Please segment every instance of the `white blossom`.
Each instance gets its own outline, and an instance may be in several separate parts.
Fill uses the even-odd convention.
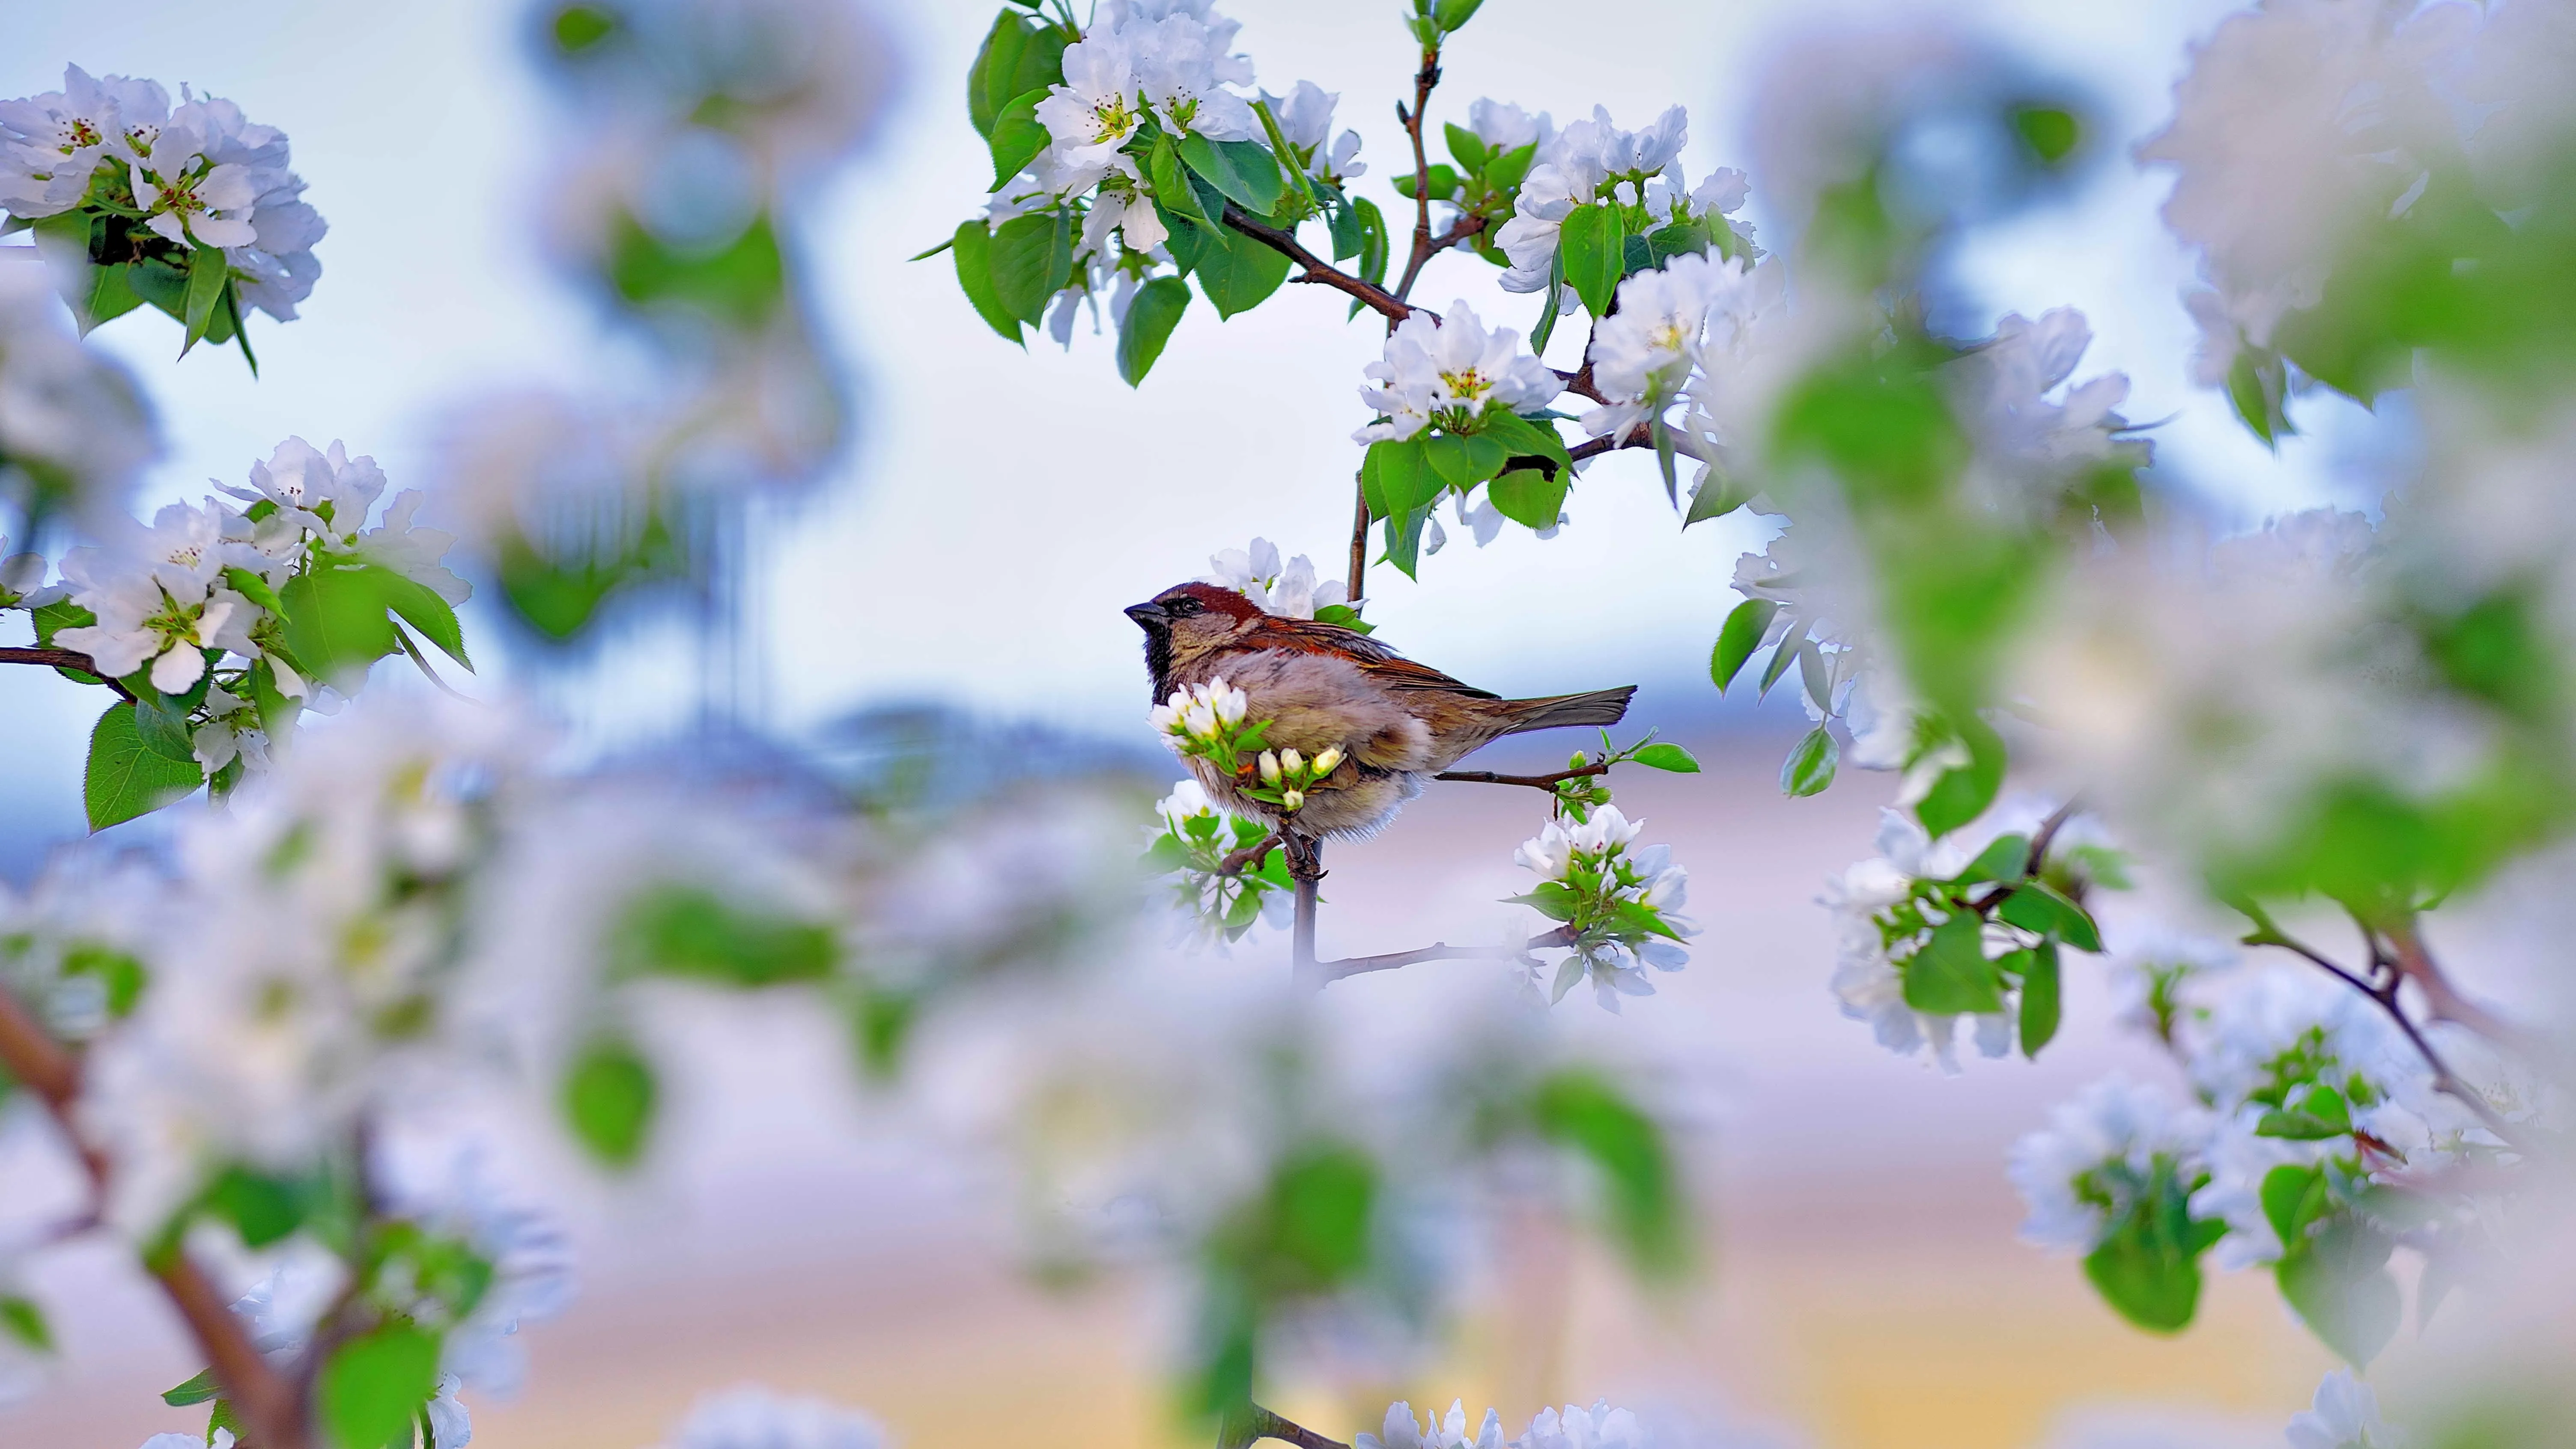
[[[78,204],[87,193],[93,173],[103,160],[130,158],[137,139],[147,146],[168,117],[168,96],[157,83],[120,76],[93,77],[76,65],[66,67],[63,89],[0,103],[0,208],[20,217],[37,218],[58,214]]]
[[[1382,359],[1363,370],[1381,386],[1360,388],[1361,399],[1383,419],[1354,433],[1355,442],[1410,439],[1431,424],[1462,423],[1471,432],[1474,419],[1494,407],[1522,413],[1542,408],[1564,392],[1564,381],[1536,357],[1520,348],[1521,335],[1511,328],[1488,329],[1463,299],[1438,320],[1418,310],[1399,324],[1386,343]]]
[[[1211,571],[1203,580],[1241,592],[1266,612],[1283,617],[1313,619],[1318,608],[1345,603],[1346,587],[1340,580],[1317,581],[1315,567],[1309,557],[1300,554],[1283,563],[1277,546],[1264,538],[1255,538],[1248,549],[1227,549],[1210,557]]]
[[[1605,1399],[1599,1399],[1587,1410],[1568,1403],[1562,1409],[1542,1408],[1521,1438],[1513,1442],[1517,1449],[1651,1449],[1652,1438],[1631,1410],[1611,1407]]]
[[[664,1449],[883,1449],[885,1432],[872,1418],[818,1398],[784,1395],[762,1387],[745,1385],[700,1399],[665,1444]]]
[[[2348,1368],[2337,1367],[2320,1382],[2311,1409],[2294,1417],[2286,1431],[2290,1449],[2400,1449],[2406,1438],[2382,1420],[2375,1391],[2355,1378]]]
[[[1617,309],[1595,327],[1589,353],[1597,386],[1615,401],[1586,411],[1582,424],[1593,436],[1620,436],[1654,416],[1687,391],[1712,348],[1729,353],[1741,346],[1764,302],[1755,271],[1741,259],[1685,253],[1671,258],[1664,267],[1631,275],[1619,284]]]
[[[82,345],[41,267],[0,261],[0,502],[37,515],[66,506],[91,523],[119,518],[135,479],[159,451],[154,418],[130,375],[109,357]]]
[[[1639,189],[1676,159],[1688,133],[1685,108],[1673,106],[1643,131],[1618,130],[1605,107],[1596,107],[1591,118],[1572,122],[1547,140],[1523,182],[1513,218],[1497,232],[1495,240],[1511,260],[1500,284],[1511,292],[1536,292],[1546,288],[1562,225],[1575,208],[1609,197],[1621,183],[1631,188],[1627,199],[1632,205],[1643,199]]]
[[[1517,104],[1498,102],[1488,98],[1480,98],[1469,107],[1469,128],[1494,152],[1505,153],[1532,145],[1543,147],[1554,137],[1555,130],[1549,113],[1542,111],[1533,116]]]
[[[1686,938],[1700,933],[1697,924],[1679,912],[1687,902],[1687,870],[1671,863],[1668,845],[1631,850],[1644,822],[1628,820],[1615,806],[1604,804],[1578,822],[1552,817],[1536,836],[1516,848],[1514,861],[1559,892],[1559,918],[1578,934],[1571,954],[1560,962],[1548,997],[1559,1001],[1578,980],[1591,979],[1599,1006],[1616,1013],[1620,997],[1655,994],[1646,968],[1669,972],[1686,967],[1690,953],[1674,936]],[[1638,929],[1626,916],[1642,907],[1672,935]]]
[[[1244,721],[1249,706],[1249,694],[1218,677],[1205,683],[1189,685],[1174,691],[1167,702],[1150,711],[1150,723],[1177,751],[1186,744],[1207,745],[1221,739]]]
[[[2192,1169],[2211,1129],[2207,1116],[2161,1088],[2115,1076],[2094,1083],[2052,1111],[2048,1128],[2022,1137],[2012,1149],[2009,1175],[2030,1213],[2020,1233],[2024,1239],[2042,1247],[2077,1253],[2090,1252],[2117,1218],[2129,1212],[2161,1166],[2178,1174],[2181,1187],[2191,1186]]]
[[[311,532],[336,546],[356,532],[386,485],[386,478],[371,456],[349,457],[342,441],[334,440],[327,450],[317,450],[300,437],[291,436],[276,446],[268,460],[251,464],[249,489],[217,485],[233,496],[253,503],[264,499]]]
[[[356,537],[356,550],[370,561],[430,589],[451,606],[463,603],[471,595],[471,586],[440,562],[455,542],[455,535],[443,531],[417,527],[411,522],[425,496],[417,489],[399,491],[386,509],[379,526]]]
[[[1143,115],[1137,106],[1137,60],[1132,43],[1107,27],[1096,27],[1092,34],[1065,49],[1061,58],[1064,81],[1051,87],[1048,96],[1036,105],[1036,118],[1048,128],[1057,155],[1066,166],[1081,168],[1106,167],[1134,132]]]
[[[2125,374],[2108,373],[2071,388],[2055,401],[2047,395],[2067,383],[2092,337],[2083,313],[2063,306],[2047,311],[2035,323],[2009,312],[1997,324],[1995,333],[1948,369],[1980,445],[1979,468],[1988,471],[2004,469],[2027,473],[2040,481],[2040,488],[2017,488],[1988,502],[2027,509],[2032,502],[2051,500],[2069,470],[2119,460],[2137,467],[2151,460],[2146,443],[2120,439],[2128,421],[2114,410],[2126,397],[2130,386]]]
[[[71,550],[61,565],[74,602],[96,614],[97,623],[62,630],[55,636],[62,646],[91,654],[102,674],[120,679],[150,664],[153,687],[170,694],[188,691],[207,670],[203,648],[250,650],[245,629],[253,606],[229,590],[211,587],[223,568],[223,512],[210,499],[203,509],[175,503],[160,509],[150,530],[134,529],[127,543],[112,552],[90,547]]]
[[[1332,137],[1332,122],[1339,95],[1324,91],[1312,82],[1301,79],[1286,98],[1261,93],[1279,126],[1282,138],[1296,150],[1309,174],[1333,185],[1365,174],[1367,167],[1354,160],[1362,144],[1357,131],[1345,129],[1336,141]]]

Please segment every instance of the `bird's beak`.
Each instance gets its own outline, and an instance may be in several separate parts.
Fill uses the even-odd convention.
[[[1147,602],[1127,607],[1123,612],[1141,628],[1150,632],[1167,627],[1170,621],[1170,616],[1167,610],[1158,604]]]

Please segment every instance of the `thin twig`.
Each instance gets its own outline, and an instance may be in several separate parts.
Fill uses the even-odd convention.
[[[1274,832],[1266,835],[1254,845],[1233,851],[1223,858],[1214,874],[1224,877],[1237,876],[1265,859],[1271,850],[1281,844],[1281,837]]]
[[[1304,978],[1317,988],[1351,976],[1399,968],[1428,961],[1477,959],[1516,960],[1528,952],[1572,946],[1578,935],[1571,926],[1565,926],[1529,939],[1517,946],[1451,947],[1443,943],[1403,952],[1309,963]]]
[[[1355,608],[1363,598],[1365,573],[1367,564],[1367,532],[1371,520],[1363,471],[1355,483],[1355,514],[1350,545],[1350,554],[1346,600]]]
[[[134,696],[121,681],[100,672],[91,656],[82,652],[64,649],[10,646],[0,648],[0,664],[19,664],[75,670],[92,675],[125,700],[132,701]]]
[[[1569,780],[1606,774],[1612,765],[1607,760],[1543,775],[1509,775],[1483,771],[1448,771],[1434,775],[1433,779],[1440,781],[1512,785],[1551,791],[1559,784]]]
[[[1229,201],[1222,212],[1223,223],[1283,254],[1304,270],[1289,280],[1325,285],[1348,294],[1387,318],[1391,325],[1423,309],[1413,307],[1388,291],[1340,269],[1297,242],[1292,232],[1265,223]]]
[[[144,1264],[190,1328],[211,1365],[214,1377],[261,1449],[310,1449],[300,1395],[262,1357],[228,1303],[182,1248],[174,1248]],[[0,987],[0,1065],[41,1100],[78,1151],[95,1193],[106,1196],[109,1166],[103,1156],[85,1144],[74,1120],[80,1089],[80,1061],[40,1025],[11,991]]]
[[[2447,1062],[2404,1011],[2398,992],[2405,978],[2401,971],[2382,982],[2372,982],[2281,931],[2266,919],[2256,930],[2241,939],[2245,945],[2278,947],[2298,955],[2376,1003],[2407,1038],[2432,1071],[2434,1087],[2466,1105],[2488,1129],[2508,1145],[2527,1151],[2527,1144],[2517,1129],[2497,1112],[2476,1089],[2455,1074]]]
[[[2430,955],[2411,916],[2383,927],[2396,971],[2414,982],[2423,995],[2432,1019],[2453,1022],[2503,1045],[2524,1046],[2528,1040],[2526,1033],[2460,994]]]
[[[2031,838],[2028,873],[2035,873],[2040,870],[2055,839],[2063,829],[2082,809],[2080,797],[2070,797],[2047,816]]]
[[[1415,195],[1417,215],[1413,253],[1394,295],[1399,299],[1408,299],[1413,285],[1435,249],[1430,224],[1429,164],[1422,130],[1429,97],[1441,78],[1437,45],[1423,49],[1421,65],[1417,73],[1415,100],[1409,112],[1399,101],[1397,113],[1408,134],[1415,164]]]
[[[1553,369],[1564,385],[1565,390],[1606,406],[1612,401],[1600,392],[1594,378],[1593,364],[1587,358],[1581,368],[1571,372],[1560,369]]]

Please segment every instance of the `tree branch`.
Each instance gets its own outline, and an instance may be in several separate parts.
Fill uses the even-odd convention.
[[[1558,784],[1569,780],[1607,774],[1611,762],[1605,761],[1543,775],[1509,775],[1483,771],[1456,771],[1442,772],[1432,777],[1439,781],[1525,786],[1552,792]]]
[[[1429,96],[1441,77],[1437,45],[1425,48],[1416,78],[1416,95],[1410,111],[1399,101],[1397,115],[1407,131],[1415,164],[1417,216],[1413,252],[1394,295],[1405,300],[1426,263],[1435,251],[1430,222],[1429,167],[1423,134],[1423,125]]]
[[[2433,1071],[2434,1087],[2464,1104],[2495,1135],[2509,1145],[2527,1150],[2527,1144],[2517,1129],[2500,1115],[2475,1088],[2457,1076],[2415,1023],[2406,1014],[2399,999],[2399,989],[2406,977],[2401,967],[2379,982],[2369,981],[2320,952],[2288,936],[2266,920],[2256,930],[2242,938],[2244,944],[2285,949],[2305,959],[2379,1005]]]
[[[1297,242],[1292,232],[1265,223],[1230,201],[1221,214],[1224,224],[1282,253],[1304,270],[1289,280],[1329,286],[1361,301],[1388,319],[1390,326],[1423,309],[1412,307],[1394,294],[1341,270]]]
[[[91,674],[124,699],[131,701],[134,697],[122,682],[99,672],[92,657],[84,653],[65,649],[10,646],[0,648],[0,664],[19,664],[75,670]]]
[[[1265,859],[1270,851],[1281,843],[1281,837],[1274,832],[1266,835],[1254,845],[1231,852],[1221,861],[1215,874],[1226,877],[1236,876]]]
[[[1363,472],[1355,477],[1354,516],[1351,538],[1346,599],[1355,608],[1363,598],[1365,573],[1367,565],[1367,533],[1371,520]]]
[[[2528,1043],[2526,1035],[2518,1028],[2462,995],[2450,982],[2423,943],[2413,915],[2381,928],[2389,946],[2394,969],[2404,978],[2413,981],[2425,998],[2428,1011],[2433,1020],[2453,1022],[2501,1044],[2520,1047]]]
[[[261,1449],[311,1449],[300,1394],[264,1360],[227,1302],[182,1248],[175,1248],[144,1263],[188,1326],[210,1363],[215,1377]],[[41,1026],[12,992],[0,987],[0,1065],[37,1095],[78,1151],[95,1192],[104,1197],[109,1167],[103,1157],[84,1143],[73,1119],[81,1085],[79,1060]]]
[[[1560,948],[1575,944],[1576,934],[1570,926],[1564,926],[1527,940],[1517,948],[1501,946],[1451,947],[1441,943],[1409,951],[1323,962],[1309,962],[1305,978],[1317,989],[1343,978],[1431,961],[1476,959],[1515,960],[1531,951]]]

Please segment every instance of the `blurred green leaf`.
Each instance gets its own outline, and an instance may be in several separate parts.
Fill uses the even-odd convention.
[[[561,1108],[577,1140],[600,1162],[614,1168],[629,1168],[640,1158],[657,1105],[658,1087],[652,1068],[629,1042],[604,1036],[589,1043],[572,1062],[562,1083]]]
[[[437,1390],[440,1340],[405,1320],[392,1320],[337,1346],[321,1372],[315,1389],[319,1416],[340,1449],[381,1449],[396,1443],[409,1444],[413,1421]]]
[[[2052,166],[2064,163],[2076,150],[2084,137],[2081,119],[2070,110],[2055,105],[2028,105],[2016,108],[2010,113],[2013,129],[2041,162]]]
[[[2393,1244],[2384,1233],[2365,1223],[2346,1217],[2329,1220],[2310,1240],[2295,1244],[2276,1265],[2276,1278],[2283,1297],[2319,1339],[2357,1368],[2365,1367],[2390,1343],[2402,1319],[2402,1292],[2386,1266]]]
[[[2060,961],[2055,942],[2043,941],[2029,952],[2029,962],[2023,972],[2018,1027],[2019,1044],[2025,1057],[2033,1060],[2055,1035],[2061,1020]]]
[[[1998,905],[1996,914],[2006,922],[2045,935],[2051,935],[2082,951],[2100,952],[2101,944],[2098,929],[2087,911],[2043,881],[2032,879],[2022,882]]]
[[[55,1340],[45,1315],[39,1305],[23,1295],[0,1295],[0,1338],[16,1343],[21,1350],[50,1355],[55,1352]]]
[[[282,1241],[304,1224],[314,1205],[315,1194],[307,1185],[235,1165],[225,1169],[208,1185],[197,1202],[202,1211],[234,1227],[245,1246],[256,1249]]]
[[[2198,1257],[2226,1231],[2224,1223],[2194,1221],[2188,1215],[2188,1193],[2169,1160],[2158,1159],[2151,1180],[2084,1262],[2086,1276],[2108,1304],[2132,1325],[2155,1333],[2176,1333],[2193,1321],[2201,1284]]]
[[[1543,1136],[1582,1155],[1599,1173],[1610,1234],[1640,1279],[1650,1282],[1684,1272],[1692,1258],[1687,1197],[1661,1125],[1610,1082],[1592,1071],[1578,1068],[1559,1071],[1539,1082],[1532,1104],[1533,1117]]]
[[[1904,999],[1909,1006],[1928,1015],[1991,1014],[2003,1010],[2000,978],[1995,965],[1982,954],[1983,920],[1972,912],[1960,911],[1937,927],[1904,965]]]
[[[628,908],[610,940],[615,975],[670,975],[752,988],[823,979],[832,973],[841,951],[832,927],[738,904],[708,889],[669,884],[639,896]]]
[[[1929,836],[1937,839],[1981,816],[1999,793],[2008,762],[2004,743],[1992,727],[1973,717],[1953,728],[1970,755],[1969,762],[1941,773],[1914,810]]]
[[[678,248],[661,241],[622,211],[613,224],[607,276],[622,300],[638,308],[669,304],[688,306],[728,326],[745,330],[757,327],[773,315],[785,296],[786,266],[769,216],[760,213],[732,240],[710,249]]]

